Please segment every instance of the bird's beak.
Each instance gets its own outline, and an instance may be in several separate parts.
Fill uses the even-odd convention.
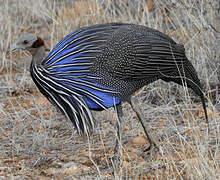
[[[13,52],[14,52],[20,49],[24,49],[23,48],[18,46],[17,43],[13,43],[10,47],[10,51]]]
[[[14,52],[20,48],[17,47],[17,43],[15,43],[10,46],[10,51],[13,52]]]

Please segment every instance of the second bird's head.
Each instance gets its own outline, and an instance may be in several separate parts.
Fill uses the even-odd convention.
[[[11,45],[10,49],[12,52],[18,50],[25,50],[29,51],[33,56],[35,54],[38,48],[43,47],[44,47],[44,42],[41,38],[36,36],[33,34],[27,33],[29,34],[25,34],[20,37],[15,43]]]

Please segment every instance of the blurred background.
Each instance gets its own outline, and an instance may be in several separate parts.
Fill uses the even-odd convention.
[[[219,123],[220,99],[219,95],[220,81],[220,2],[216,0],[119,0],[18,0],[0,0],[0,147],[0,179],[115,179],[220,179],[220,173],[220,132]],[[149,158],[143,151],[148,144],[143,131],[135,116],[127,103],[123,104],[125,126],[122,141],[122,151],[120,155],[120,168],[115,177],[112,176],[112,168],[102,172],[101,168],[110,166],[113,152],[115,135],[114,124],[116,120],[116,114],[114,109],[93,113],[97,123],[97,127],[90,140],[85,137],[79,137],[72,125],[66,118],[39,93],[30,76],[29,70],[31,55],[26,52],[9,53],[10,45],[24,33],[28,32],[36,34],[45,40],[46,46],[49,50],[65,36],[80,27],[108,22],[126,22],[144,25],[158,30],[172,37],[176,42],[184,45],[187,56],[194,66],[203,85],[207,99],[207,105],[211,132],[208,134],[200,99],[190,91],[173,83],[166,84],[162,81],[158,81],[143,88],[134,97],[146,121],[145,125],[151,129],[151,133],[158,141],[162,151],[153,155]]]

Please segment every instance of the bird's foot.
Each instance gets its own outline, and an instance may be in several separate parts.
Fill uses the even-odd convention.
[[[119,156],[118,158],[118,154],[114,154],[112,158],[111,159],[111,163],[104,167],[99,168],[99,171],[102,173],[108,172],[112,174],[110,175],[115,178],[113,179],[119,179],[117,178],[118,176],[118,172],[121,165],[121,162]]]
[[[159,153],[160,155],[161,153],[161,151],[159,146],[157,145],[155,145],[157,144],[153,142],[151,143],[150,143],[149,147],[143,151],[144,155],[143,156],[145,157],[142,157],[146,160],[148,160],[152,159],[153,156]]]

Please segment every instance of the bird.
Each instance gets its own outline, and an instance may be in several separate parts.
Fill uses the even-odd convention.
[[[153,143],[144,124],[144,121],[131,100],[131,96],[142,87],[160,79],[166,82],[174,82],[180,85],[189,87],[200,97],[205,114],[205,118],[208,124],[208,117],[206,108],[205,97],[201,84],[196,71],[192,64],[186,56],[184,46],[175,42],[172,38],[157,30],[142,25],[126,23],[115,23],[96,24],[79,28],[66,36],[51,50],[47,56],[45,54],[46,49],[44,41],[36,35],[27,33],[21,36],[11,47],[12,52],[20,49],[30,51],[32,58],[30,69],[30,73],[33,80],[40,92],[53,104],[57,106],[60,110],[73,124],[80,135],[89,135],[93,132],[95,123],[91,110],[98,111],[107,109],[111,107],[115,107],[118,116],[117,133],[119,140],[121,135],[120,124],[123,115],[121,103],[128,102],[136,113],[137,117],[141,124],[149,141],[150,145],[148,149],[152,147]],[[115,153],[118,148],[118,142],[116,140]]]

